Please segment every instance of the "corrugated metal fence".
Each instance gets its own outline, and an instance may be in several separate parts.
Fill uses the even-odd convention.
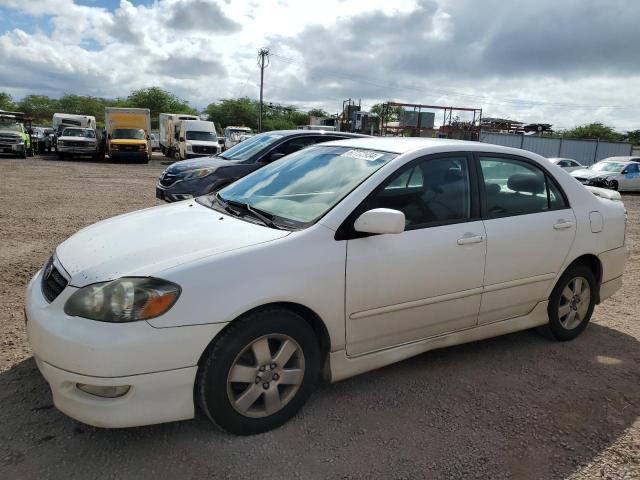
[[[580,140],[509,134],[480,132],[480,141],[482,142],[523,149],[534,152],[548,158],[553,157],[563,157],[575,159],[584,165],[590,165],[602,159],[613,156],[622,156],[631,155],[632,147],[631,143],[617,142],[609,142],[594,140]]]

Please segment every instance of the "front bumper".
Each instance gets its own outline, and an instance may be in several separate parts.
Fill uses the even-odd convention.
[[[149,153],[145,150],[139,151],[125,151],[111,150],[108,156],[112,159],[145,159],[149,157]]]
[[[12,143],[0,143],[0,153],[13,154],[21,154],[24,152],[25,148],[25,144],[23,143],[18,144]]]
[[[65,315],[63,305],[76,288],[68,287],[49,304],[41,293],[41,271],[28,284],[25,297],[26,329],[38,367],[50,386],[55,406],[67,415],[88,424],[101,427],[128,427],[186,419],[194,417],[193,390],[198,360],[212,339],[223,329],[226,324],[214,324],[169,328],[156,328],[144,321],[121,324],[100,322]],[[100,386],[130,386],[129,391],[121,397],[105,398],[92,395],[78,389],[77,384]]]
[[[194,417],[193,390],[197,367],[193,367],[133,376],[108,378],[79,375],[53,366],[36,356],[36,364],[50,386],[55,407],[70,417],[87,424],[105,428],[117,428],[138,426],[190,419]],[[130,385],[129,391],[121,397],[113,398],[104,398],[89,394],[77,388],[78,384],[102,386]]]

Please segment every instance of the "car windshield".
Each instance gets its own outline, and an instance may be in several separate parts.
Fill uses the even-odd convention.
[[[95,132],[90,129],[67,128],[62,132],[62,136],[67,137],[74,137],[91,138],[95,138]]]
[[[232,147],[219,156],[226,160],[241,161],[246,160],[267,146],[277,141],[283,137],[284,135],[265,133],[250,138]]]
[[[396,154],[371,150],[347,147],[327,146],[316,146],[301,150],[272,163],[241,179],[219,192],[219,198],[223,203],[247,205],[280,222],[295,227],[301,227],[316,221],[339,202],[358,185],[386,163],[395,158]],[[212,195],[198,200],[209,206],[213,206],[218,200]]]
[[[8,121],[4,120],[6,121],[0,121],[0,129],[20,132],[22,131],[20,123],[13,121]]]
[[[142,140],[145,139],[145,133],[143,129],[115,129],[112,133],[112,139],[138,139]]]
[[[591,169],[595,171],[615,172],[619,172],[623,170],[626,165],[625,163],[615,162],[600,162],[592,165]]]
[[[202,131],[186,131],[186,140],[206,141],[209,142],[217,142],[217,137],[214,133],[210,132]]]

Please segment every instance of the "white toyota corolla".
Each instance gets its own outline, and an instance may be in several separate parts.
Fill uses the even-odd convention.
[[[283,158],[234,183],[217,194],[122,215],[85,228],[58,246],[50,260],[28,285],[26,296],[27,329],[38,367],[50,385],[57,408],[80,421],[103,427],[125,427],[193,418],[197,407],[223,429],[240,434],[262,432],[284,423],[300,409],[321,376],[333,382],[434,349],[544,325],[557,340],[572,340],[586,328],[595,305],[620,289],[625,261],[625,209],[617,192],[585,187],[547,159],[526,151],[474,142],[426,139],[362,138],[319,144]]]

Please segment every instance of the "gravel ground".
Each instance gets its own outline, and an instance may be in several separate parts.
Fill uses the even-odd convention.
[[[133,429],[103,430],[83,425],[59,413],[52,405],[49,389],[37,370],[24,332],[23,292],[28,279],[42,266],[56,245],[82,227],[115,214],[155,205],[154,184],[163,166],[157,160],[148,165],[123,165],[41,159],[16,160],[0,157],[0,357],[0,478],[241,478],[252,476],[263,478],[484,478],[501,479],[580,478],[640,479],[640,304],[640,196],[624,195],[629,215],[627,242],[631,253],[622,290],[596,309],[591,326],[575,342],[556,343],[529,331],[432,352],[334,385],[322,385],[295,419],[276,431],[243,439],[219,432],[203,419]]]

